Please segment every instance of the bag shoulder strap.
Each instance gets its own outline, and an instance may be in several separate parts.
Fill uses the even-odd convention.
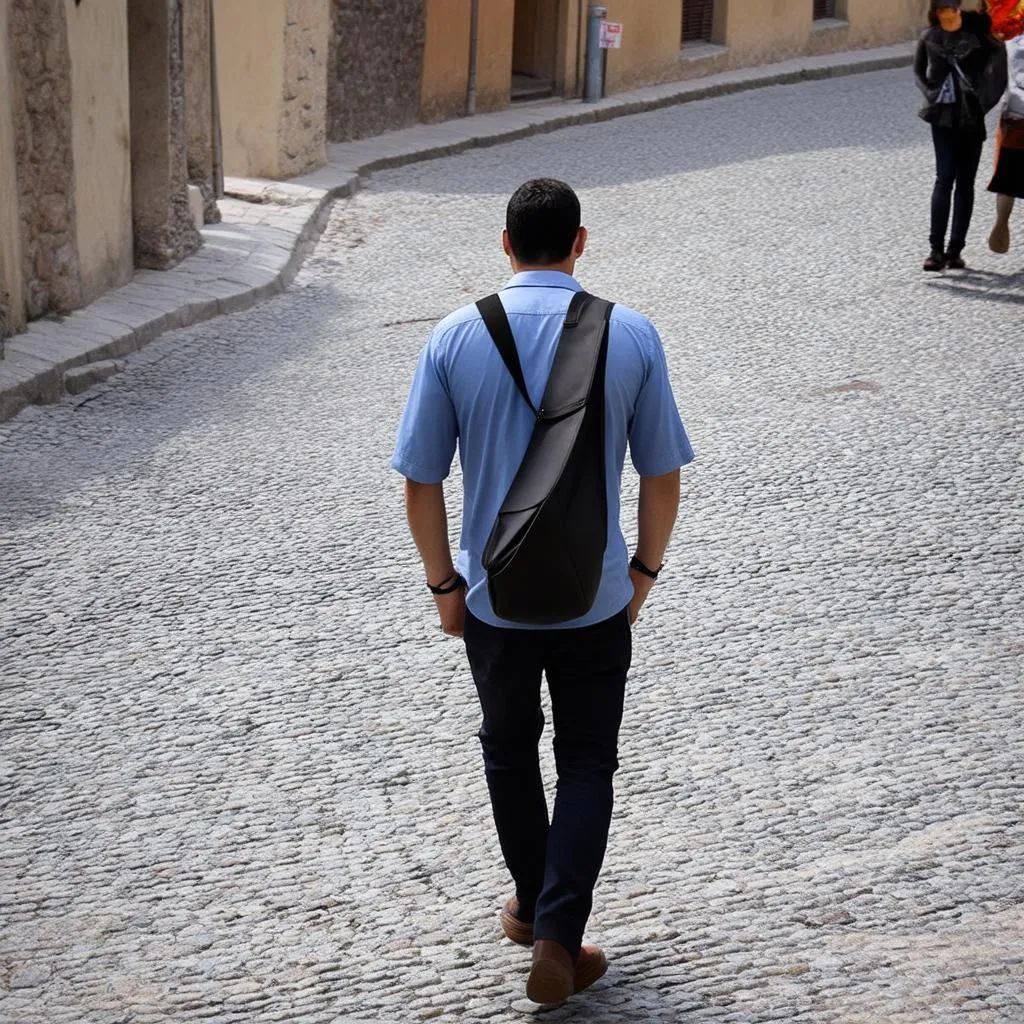
[[[493,294],[481,300],[476,304],[490,335],[519,391],[536,416],[538,412],[531,399],[526,384],[510,323],[499,295]]]
[[[587,405],[590,399],[596,368],[602,348],[608,336],[609,322],[614,304],[580,290],[574,297],[566,316],[561,337],[542,402],[540,419],[556,421],[571,414]]]
[[[499,295],[494,294],[475,303],[490,335],[519,391],[536,417],[540,418],[543,412],[534,405],[528,391],[510,323]],[[578,327],[584,312],[594,302],[593,297],[584,291],[574,293],[566,314],[559,346],[560,351],[567,331]],[[550,405],[549,394],[553,381],[549,380],[548,389],[545,393],[545,405]],[[556,350],[555,366],[559,365],[558,350]],[[610,303],[605,314],[605,320],[610,312]]]

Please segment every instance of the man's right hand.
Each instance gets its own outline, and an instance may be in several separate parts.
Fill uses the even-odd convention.
[[[463,637],[466,611],[466,589],[460,589],[454,593],[446,595],[435,595],[434,600],[438,611],[443,632],[449,636],[459,638]]]

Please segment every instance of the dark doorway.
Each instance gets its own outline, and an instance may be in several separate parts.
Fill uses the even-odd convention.
[[[706,42],[711,42],[714,28],[714,0],[684,0],[683,9],[683,31],[682,35],[683,43]]]
[[[836,0],[814,0],[813,7],[813,16],[815,20],[836,17]]]
[[[557,5],[547,0],[515,0],[512,72],[512,101],[523,101],[551,96],[554,91],[558,23],[557,14]]]

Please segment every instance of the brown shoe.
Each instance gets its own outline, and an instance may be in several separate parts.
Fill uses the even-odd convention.
[[[607,973],[608,965],[606,956],[599,947],[591,945],[584,945],[581,950],[580,956],[576,962],[574,974],[574,993],[579,993],[591,986]]]
[[[575,974],[573,961],[568,951],[560,944],[552,940],[538,940],[533,947],[533,961],[526,988],[527,997],[534,1002],[540,1004],[555,1004],[563,1002],[573,995],[575,990]]]
[[[524,946],[532,946],[534,942],[534,927],[532,923],[522,921],[517,916],[519,909],[518,897],[512,896],[506,902],[501,912],[500,919],[501,928],[506,937],[515,943]]]

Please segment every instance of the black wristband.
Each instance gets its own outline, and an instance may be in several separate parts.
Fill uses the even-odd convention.
[[[463,576],[456,572],[454,575],[449,577],[439,586],[435,587],[428,582],[428,587],[432,594],[438,596],[449,595],[465,588],[469,585]]]
[[[657,570],[653,570],[646,566],[635,554],[630,561],[630,568],[651,579],[656,581],[660,572],[663,567],[663,563]]]

